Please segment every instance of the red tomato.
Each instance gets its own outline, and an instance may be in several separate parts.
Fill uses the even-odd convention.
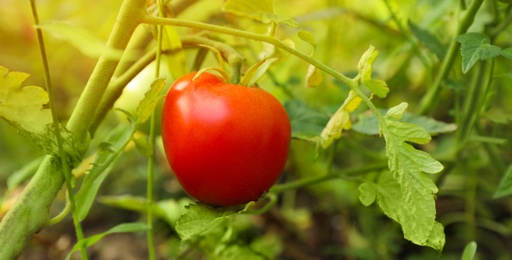
[[[221,206],[235,205],[257,200],[276,182],[285,166],[291,134],[290,121],[284,108],[276,98],[264,90],[225,83],[221,78],[210,73],[205,72],[193,81],[192,80],[197,73],[193,72],[178,79],[168,91],[163,105],[162,122],[162,135],[164,148],[171,167],[184,190],[192,197],[203,203]]]

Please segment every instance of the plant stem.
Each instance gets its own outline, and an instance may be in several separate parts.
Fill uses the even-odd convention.
[[[441,85],[444,79],[445,79],[452,68],[459,49],[459,43],[455,40],[458,36],[466,32],[473,22],[477,12],[482,4],[484,0],[473,0],[471,4],[461,20],[457,30],[455,36],[450,43],[447,54],[444,59],[439,72],[434,80],[433,85],[430,87],[420,103],[418,111],[418,114],[426,114],[430,113],[434,106],[437,105],[440,95]]]
[[[68,159],[63,147],[63,139],[60,132],[60,124],[57,116],[55,100],[51,80],[44,42],[43,36],[41,30],[38,26],[39,22],[35,0],[30,0],[31,7],[36,28],[36,33],[41,56],[43,64],[44,75],[45,83],[49,98],[49,103],[55,135],[57,142],[61,164],[62,165],[61,174],[64,174],[65,182],[68,192],[69,204],[72,214],[73,221],[78,242],[80,242],[84,237],[81,225],[75,210],[75,200],[71,180],[71,174],[67,160]],[[82,259],[88,259],[86,248],[82,247],[80,250]]]
[[[153,186],[154,178],[155,150],[155,111],[152,111],[150,119],[150,123],[149,144],[151,150],[150,154],[148,158],[147,179],[147,207],[146,211],[147,217],[147,222],[148,228],[146,232],[147,236],[148,256],[150,260],[156,259],[155,252],[154,240],[153,209],[153,200],[154,190]],[[163,25],[156,25],[157,33],[156,65],[155,78],[159,78],[160,74],[161,54],[162,47],[163,29]],[[159,14],[160,18],[162,15],[163,17],[162,0],[157,1]]]
[[[279,193],[290,190],[295,190],[295,189],[320,183],[329,180],[339,178],[345,176],[349,176],[365,174],[369,172],[382,170],[387,168],[387,162],[382,163],[378,163],[358,168],[352,168],[343,170],[333,173],[314,177],[305,179],[301,179],[296,181],[283,184],[279,184],[274,186],[270,189],[270,192],[275,193]]]
[[[60,164],[60,159],[52,156],[46,156],[36,173],[21,194],[13,206],[4,217],[0,225],[0,259],[17,259],[22,252],[29,238],[35,233],[41,230],[48,222],[51,204],[65,181],[63,174],[55,174],[61,171],[64,166]],[[90,122],[89,118],[92,116],[115,69],[117,62],[104,58],[100,58],[68,123],[68,129],[72,132],[79,142],[77,144],[81,152],[85,152],[88,145],[84,141],[87,137],[87,133]],[[146,1],[142,0],[125,0],[122,5],[115,26],[107,44],[111,47],[122,49],[127,43],[131,34],[142,18]],[[67,161],[68,169],[75,167],[72,162]]]
[[[88,131],[91,121],[86,119],[94,115],[98,104],[99,104],[114,72],[119,61],[110,59],[102,55],[98,61],[70,118],[67,126],[70,131],[75,134],[77,138],[83,138]],[[145,0],[125,0],[122,5],[120,10],[118,19],[115,24],[111,34],[107,42],[107,47],[115,49],[124,49],[127,45],[131,36],[135,29],[140,23],[145,14],[144,9]]]

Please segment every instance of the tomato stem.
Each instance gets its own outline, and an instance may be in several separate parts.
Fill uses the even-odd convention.
[[[387,161],[382,163],[378,163],[358,168],[354,168],[346,169],[323,175],[299,180],[283,184],[279,184],[275,185],[270,189],[269,193],[274,193],[276,194],[295,189],[313,185],[333,179],[340,178],[348,176],[352,176],[366,174],[370,172],[383,170],[387,168]]]

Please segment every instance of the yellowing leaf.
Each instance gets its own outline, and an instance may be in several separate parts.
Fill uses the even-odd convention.
[[[389,90],[386,83],[381,80],[377,80],[372,78],[373,67],[373,63],[375,59],[379,52],[375,50],[374,46],[370,46],[368,50],[363,54],[358,64],[359,78],[360,76],[361,83],[367,87],[378,96],[382,98],[386,97]]]
[[[351,126],[350,114],[349,113],[354,111],[358,107],[361,102],[361,98],[356,94],[352,91],[350,91],[348,96],[340,108],[335,113],[331,118],[323,130],[320,137],[320,143],[322,148],[324,149],[331,145],[334,140],[340,138],[343,130],[348,130]]]
[[[290,18],[274,14],[273,7],[273,1],[271,0],[252,1],[242,0],[228,0],[223,7],[223,11],[234,14],[240,16],[249,18],[265,23],[273,23],[280,24],[282,23],[287,24],[293,27],[298,27],[297,22]]]
[[[29,76],[29,74],[18,72],[9,72],[7,68],[0,66],[0,117],[16,127],[35,134],[43,134],[46,129],[47,125],[52,123],[51,113],[49,109],[42,107],[47,104],[49,99],[47,93],[43,88],[35,86],[29,86],[21,87],[21,85]]]
[[[178,78],[187,73],[185,60],[185,56],[181,42],[180,38],[172,26],[164,26],[162,48],[163,51],[167,51],[170,53],[164,56],[166,60],[168,67],[169,71],[174,78]]]
[[[22,72],[10,72],[7,68],[0,66],[0,118],[4,120],[16,128],[20,134],[29,138],[48,154],[59,155],[59,153],[50,109],[44,107],[49,103],[49,98],[47,92],[43,88],[35,86],[28,86],[22,87],[21,85],[30,75]],[[70,155],[72,160],[79,160],[79,153],[76,149],[72,134],[62,126],[59,126],[60,133],[64,141],[64,150]]]
[[[323,80],[322,76],[315,66],[311,65],[308,68],[308,70],[306,76],[306,87],[308,88],[312,88],[316,87],[321,84],[321,83]]]

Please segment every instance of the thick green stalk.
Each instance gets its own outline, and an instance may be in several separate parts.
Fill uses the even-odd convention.
[[[471,4],[461,20],[459,25],[455,36],[450,43],[447,53],[442,63],[441,68],[434,81],[433,85],[430,87],[420,103],[418,111],[418,114],[428,114],[438,102],[441,90],[441,85],[444,80],[448,75],[453,66],[455,60],[459,49],[459,43],[455,40],[458,36],[465,33],[469,28],[473,22],[476,15],[482,4],[484,0],[473,0]]]
[[[60,174],[62,166],[58,157],[47,156],[41,164],[38,170],[13,206],[5,216],[0,224],[0,259],[16,259],[22,252],[29,238],[44,227],[48,221],[51,204],[64,183],[64,175]],[[117,62],[104,58],[100,58],[68,123],[68,127],[78,140],[86,140],[90,119],[93,114],[115,69]],[[107,44],[110,47],[122,49],[126,46],[131,34],[140,22],[144,14],[145,0],[125,0],[122,6],[112,33]],[[83,153],[87,149],[87,145],[77,143]],[[72,169],[75,165],[68,165],[68,169]]]

